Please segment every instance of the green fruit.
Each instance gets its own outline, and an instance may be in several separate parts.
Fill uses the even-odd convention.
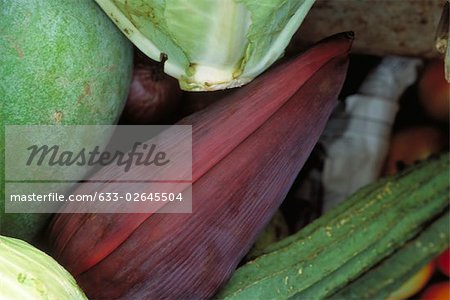
[[[336,299],[354,299],[356,300],[389,299],[391,294],[399,289],[403,284],[409,280],[426,265],[446,249],[449,244],[450,234],[448,227],[450,220],[449,210],[447,212],[425,228],[425,230],[412,240],[407,243],[392,255],[351,283],[329,298]]]
[[[261,298],[276,299],[321,299],[328,298],[400,249],[409,241],[425,230],[432,221],[438,218],[448,209],[449,193],[449,155],[445,154],[439,160],[429,161],[395,177],[384,179],[361,190],[331,211],[294,235],[267,248],[263,255],[239,268],[226,286],[216,297],[220,299],[257,299]],[[421,258],[432,257],[432,251],[427,251]]]
[[[132,46],[103,12],[92,0],[0,0],[0,105],[2,109],[0,135],[1,157],[0,168],[3,184],[4,180],[4,125],[71,124],[87,125],[96,124],[111,124],[115,123],[123,107],[131,77],[132,57]],[[2,183],[0,202],[0,233],[28,240],[32,239],[46,222],[49,216],[37,214],[4,214],[4,187]]]

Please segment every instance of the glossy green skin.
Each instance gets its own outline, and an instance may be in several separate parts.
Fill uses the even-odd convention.
[[[61,124],[66,125],[115,124],[124,105],[131,77],[132,59],[132,46],[103,12],[92,0],[0,0],[0,104],[2,109],[0,150],[3,158],[4,125],[13,124]],[[4,202],[0,200],[0,232],[5,235],[15,236],[30,241],[42,227],[49,216],[33,214],[28,215],[4,214]],[[4,167],[2,158],[0,166],[2,181],[4,181]],[[3,184],[0,191],[4,200]]]
[[[425,226],[448,209],[450,183],[448,169],[449,157],[447,153],[438,160],[426,162],[400,175],[377,182],[361,190],[334,209],[293,236],[272,246],[261,256],[238,269],[228,284],[217,296],[218,299],[257,299],[261,298],[274,299],[321,299],[329,297],[400,248],[408,241],[424,230]]]

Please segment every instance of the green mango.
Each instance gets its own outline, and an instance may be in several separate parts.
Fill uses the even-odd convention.
[[[0,0],[0,106],[1,110],[0,143],[0,171],[1,177],[0,198],[0,233],[31,241],[36,237],[48,220],[49,215],[39,214],[4,214],[5,199],[4,192],[5,171],[4,160],[4,125],[111,125],[117,121],[125,102],[131,78],[132,62],[132,46],[93,0]]]

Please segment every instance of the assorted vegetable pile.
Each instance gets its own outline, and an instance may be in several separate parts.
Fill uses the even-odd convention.
[[[234,0],[220,1],[198,0],[20,0],[14,1],[0,0],[0,106],[2,110],[0,132],[0,299],[400,299],[420,295],[425,299],[438,299],[450,293],[449,214],[450,187],[448,137],[450,85],[444,78],[445,60],[435,58],[426,62],[418,81],[403,97],[379,179],[359,190],[326,214],[291,218],[283,205],[290,196],[299,191],[292,187],[305,179],[301,170],[312,164],[310,154],[319,151],[317,143],[342,94],[354,78],[347,77],[347,70],[352,68],[350,52],[354,38],[353,32],[327,34],[326,38],[305,49],[299,28],[316,0]],[[192,213],[73,213],[76,202],[66,202],[57,214],[5,214],[5,125],[105,125],[118,124],[167,124],[192,125],[192,182],[173,186],[173,193],[192,193]],[[110,192],[108,182],[121,182],[123,173],[113,165],[95,170],[96,174],[110,180],[95,191],[91,185],[81,181],[72,192],[79,194]],[[448,6],[447,2],[440,22],[438,34],[440,51],[448,54]],[[336,21],[342,13],[340,9],[319,0],[312,18],[318,18],[318,12],[336,11]],[[131,176],[142,179],[148,170],[144,164],[130,170]],[[141,185],[151,193],[154,183],[142,181]],[[363,7],[368,3],[352,1],[344,5]],[[173,203],[159,202],[159,210],[170,208]],[[289,54],[279,62],[294,35]],[[413,93],[414,103],[404,103]],[[406,9],[404,5],[396,4],[397,9]]]
[[[324,41],[298,57],[277,67],[231,96],[220,101],[200,112],[181,120],[178,124],[192,124],[194,128],[193,137],[193,214],[146,214],[132,215],[116,214],[88,215],[59,214],[52,224],[49,235],[54,242],[56,257],[73,272],[89,296],[96,298],[197,298],[201,299],[211,297],[230,275],[256,238],[257,234],[270,219],[278,207],[318,138],[333,107],[345,77],[348,53],[352,38],[344,34]],[[283,94],[277,91],[279,86],[283,86]],[[89,253],[82,252],[89,247]]]

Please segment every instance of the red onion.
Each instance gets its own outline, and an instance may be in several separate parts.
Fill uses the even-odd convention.
[[[175,122],[178,115],[177,110],[179,106],[182,92],[178,84],[177,80],[167,75],[163,71],[163,64],[151,61],[149,58],[145,63],[138,60],[134,68],[132,81],[127,101],[121,118],[120,123],[125,124],[169,124]]]

